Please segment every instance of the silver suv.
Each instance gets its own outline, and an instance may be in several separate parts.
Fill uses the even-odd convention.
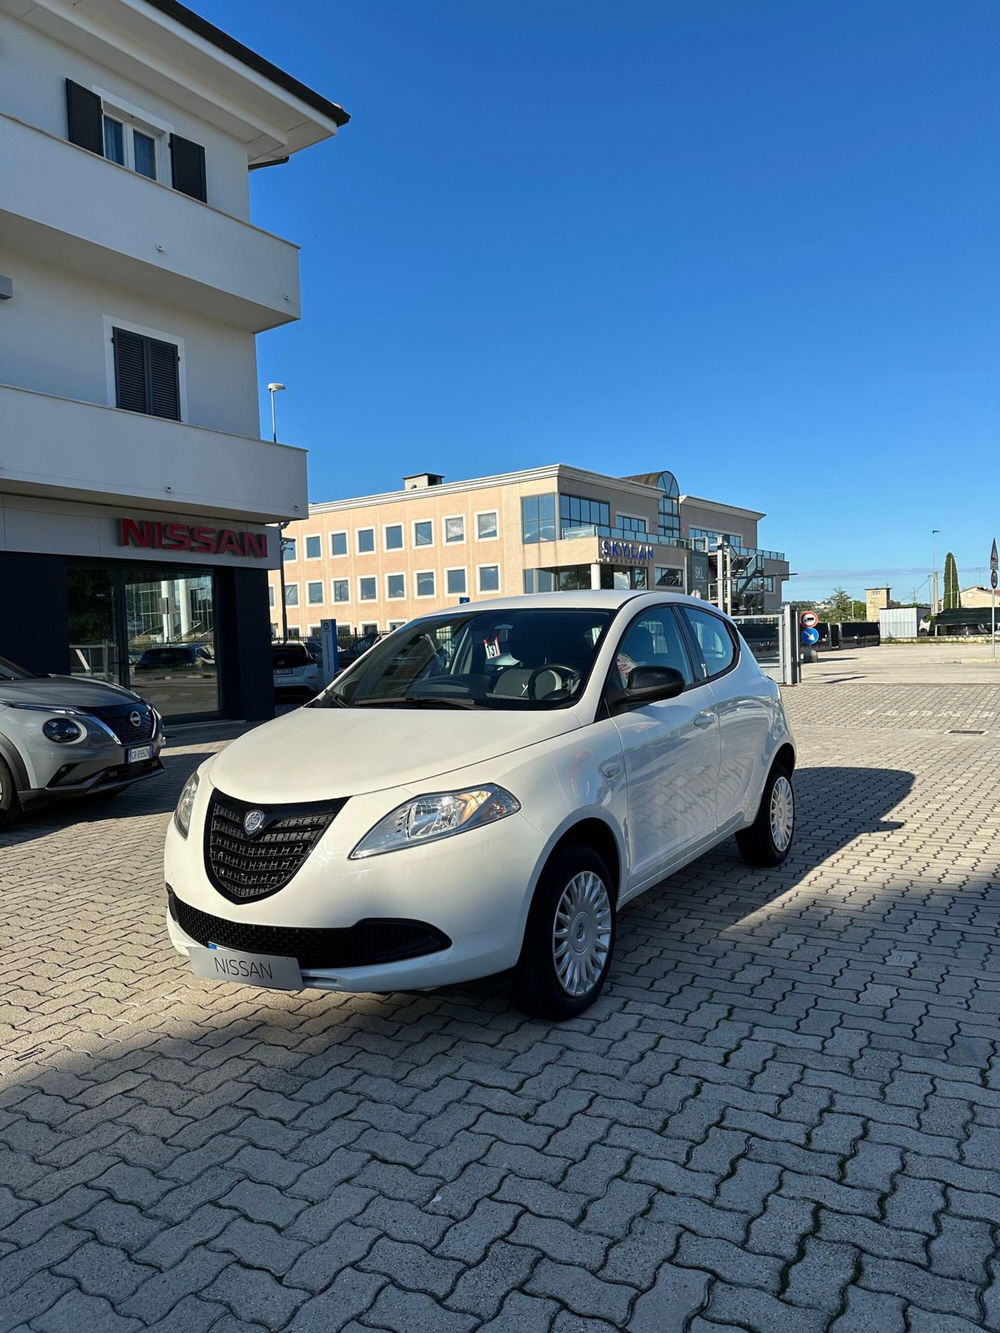
[[[17,810],[48,799],[115,793],[162,770],[159,754],[164,741],[163,721],[156,709],[130,690],[92,679],[66,676],[38,676],[0,657],[0,824]]]

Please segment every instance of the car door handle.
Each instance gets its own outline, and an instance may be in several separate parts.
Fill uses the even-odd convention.
[[[604,765],[600,769],[602,776],[609,780],[616,778],[622,773],[622,764],[612,762]]]
[[[694,725],[702,728],[712,726],[718,719],[718,714],[711,711],[705,710],[696,715],[693,720]]]

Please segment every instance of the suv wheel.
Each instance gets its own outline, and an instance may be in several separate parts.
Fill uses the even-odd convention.
[[[736,835],[737,844],[743,857],[749,864],[764,867],[774,867],[781,864],[788,854],[794,836],[795,820],[795,802],[790,773],[783,764],[775,763],[765,785],[757,815],[753,824]]]
[[[535,1017],[559,1020],[577,1016],[591,1005],[604,986],[614,946],[616,927],[614,898],[611,878],[601,858],[587,845],[571,845],[555,853],[543,872],[529,913],[521,955],[513,976],[512,997],[518,1008]]]
[[[20,805],[12,773],[5,761],[0,757],[0,825],[4,824],[8,819],[19,811]]]

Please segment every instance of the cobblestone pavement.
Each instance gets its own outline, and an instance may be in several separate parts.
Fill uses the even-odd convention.
[[[195,980],[165,944],[160,863],[162,835],[183,776],[213,746],[190,740],[169,758],[169,775],[107,803],[33,817],[0,835],[5,981],[0,1021],[0,1328],[74,1332],[383,1329],[400,1332],[699,1333],[732,1328],[776,1333],[965,1333],[1000,1329],[995,1227],[1000,1216],[1000,1085],[996,770],[1000,756],[1000,688],[896,686],[892,725],[880,688],[847,684],[788,692],[801,749],[799,837],[779,872],[748,869],[726,845],[625,910],[611,987],[586,1017],[558,1026],[530,1021],[508,1008],[499,984],[385,997],[271,993]],[[950,735],[951,714],[982,717],[983,735]]]

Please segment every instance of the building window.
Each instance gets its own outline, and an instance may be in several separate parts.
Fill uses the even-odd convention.
[[[623,514],[617,514],[617,525],[620,531],[628,538],[634,536],[645,536],[647,532],[647,522],[645,518]]]
[[[429,546],[433,545],[433,523],[429,520],[424,521],[415,521],[413,527],[413,536],[414,546]]]
[[[321,625],[310,625],[309,630],[309,636],[315,639],[319,639],[322,633],[322,629]]]
[[[446,544],[460,543],[465,541],[465,516],[453,516],[444,518],[444,531]]]
[[[310,535],[305,538],[305,555],[307,559],[317,559],[321,558],[322,551],[321,546],[321,536],[317,535]]]
[[[418,598],[423,597],[435,597],[436,587],[435,571],[419,571],[415,574],[416,584],[416,595]]]
[[[331,586],[332,600],[336,603],[344,603],[349,602],[350,598],[349,587],[349,579],[335,579],[331,580]]]
[[[273,608],[275,605],[275,590],[274,586],[269,584],[268,587],[268,605]]]
[[[522,497],[522,539],[525,544],[556,540],[555,512],[555,498],[553,494]]]
[[[666,587],[683,588],[683,569],[668,567],[655,567],[655,582],[657,587]]]
[[[288,638],[298,640],[300,637],[300,627],[290,626],[288,629]]]
[[[335,557],[340,556],[346,556],[348,552],[346,531],[333,532],[330,537],[331,547],[331,555]]]
[[[553,571],[546,569],[525,569],[524,574],[524,593],[543,593],[556,591],[556,579]]]
[[[404,626],[407,622],[404,620],[389,620],[387,627],[390,633]]]
[[[564,536],[575,530],[593,528],[599,530],[592,535],[608,535],[610,528],[610,507],[608,503],[560,493],[559,500],[560,522],[560,535]]]
[[[476,513],[476,532],[477,540],[490,540],[498,537],[498,514],[495,510]]]
[[[500,576],[499,565],[489,565],[479,566],[478,573],[478,591],[483,592],[499,591],[500,583]]]
[[[393,525],[387,525],[384,530],[385,550],[398,550],[403,548],[403,528],[401,524],[395,524]]]
[[[359,626],[359,632],[362,637],[371,634],[378,634],[378,626],[376,622],[361,622]]]
[[[392,600],[405,598],[405,574],[399,574],[390,574],[386,576],[386,582],[387,598]]]
[[[375,548],[375,536],[373,528],[365,528],[357,530],[357,549],[359,554],[370,553],[374,552]]]
[[[105,112],[103,116],[103,141],[104,157],[153,180],[157,179],[157,153],[156,138],[133,125]]]
[[[307,582],[307,602],[312,605],[323,604],[323,584],[321,581]]]
[[[285,591],[285,604],[289,607],[297,607],[299,603],[299,589],[297,583],[286,584]]]
[[[282,556],[285,563],[297,561],[297,543],[295,538],[291,537],[282,537],[281,542]]]
[[[374,577],[361,577],[359,580],[359,600],[377,600],[377,579]]]
[[[115,401],[117,408],[180,421],[180,349],[177,343],[115,326],[111,335],[114,359]]]
[[[449,595],[465,595],[467,590],[466,568],[453,568],[445,571],[446,575],[446,590]]]

